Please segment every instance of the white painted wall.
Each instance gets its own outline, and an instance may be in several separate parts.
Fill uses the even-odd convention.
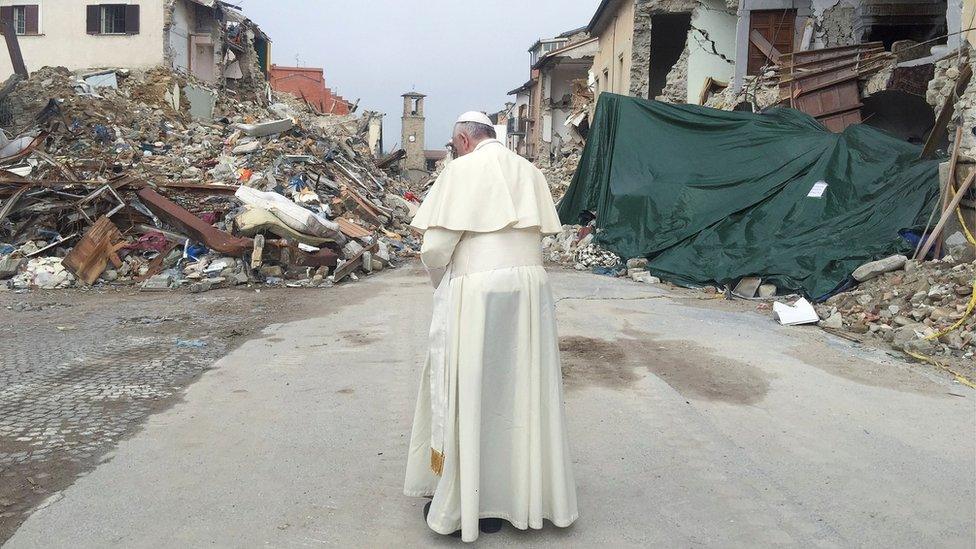
[[[572,94],[572,80],[587,78],[588,66],[558,65],[552,71],[551,98],[555,101],[560,100],[563,96]],[[552,113],[552,132],[561,136],[563,144],[570,139],[570,129],[564,124],[571,113],[568,108],[564,109],[553,108]],[[551,136],[547,141],[551,142]]]
[[[705,41],[700,34],[693,31],[689,36],[690,53],[689,57],[686,102],[697,105],[707,76],[730,84],[735,75],[735,65],[727,62],[720,57],[711,52],[710,44]],[[726,4],[724,0],[702,0],[703,5],[697,8],[692,16],[692,24],[694,28],[702,29],[715,44],[716,50],[733,61],[736,59],[737,16],[726,11]]]
[[[177,2],[174,10],[172,22],[168,39],[173,59],[173,64],[174,68],[185,73],[189,73],[190,61],[190,29],[194,27],[192,7],[185,2]]]
[[[160,0],[114,0],[110,2],[100,2],[96,0],[29,0],[39,5],[40,36],[18,36],[25,63],[30,72],[46,66],[63,66],[73,70],[97,67],[147,68],[164,62],[164,2]],[[103,36],[86,34],[86,5],[101,3],[140,4],[140,34]],[[4,50],[0,56],[0,79],[5,79],[13,72],[9,57]],[[0,0],[0,6],[25,4],[28,0]]]

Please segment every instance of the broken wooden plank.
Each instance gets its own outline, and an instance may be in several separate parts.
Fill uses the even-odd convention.
[[[14,73],[25,79],[29,77],[29,73],[26,67],[21,50],[19,45],[18,38],[14,25],[13,19],[8,19],[0,22],[0,27],[3,33]]]
[[[958,190],[946,209],[942,213],[941,218],[929,236],[925,244],[919,253],[918,258],[924,259],[939,237],[945,225],[954,213],[956,209],[976,178],[976,170],[973,170]]]
[[[119,249],[126,244],[120,231],[106,216],[101,216],[82,237],[62,262],[66,269],[86,285],[92,285],[105,270],[110,260],[115,267],[121,266],[121,261],[117,254]]]
[[[253,248],[253,239],[238,237],[217,229],[183,208],[149,188],[142,188],[137,194],[144,204],[162,220],[178,228],[192,239],[220,253],[236,257],[241,257]]]
[[[365,248],[336,269],[330,277],[333,283],[338,283],[358,268],[362,266],[363,255],[367,252],[374,253],[378,250],[378,245],[374,243],[371,247]]]
[[[343,234],[349,238],[354,239],[360,239],[368,237],[372,235],[371,232],[352,221],[341,217],[340,217],[335,220]]]
[[[753,30],[750,34],[750,42],[754,44],[773,64],[779,64],[779,61],[782,55],[758,30]]]

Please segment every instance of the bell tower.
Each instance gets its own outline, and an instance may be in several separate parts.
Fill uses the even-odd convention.
[[[403,93],[404,105],[402,119],[402,147],[406,152],[404,167],[411,179],[423,177],[427,174],[425,152],[425,127],[424,104],[425,95],[416,92]]]

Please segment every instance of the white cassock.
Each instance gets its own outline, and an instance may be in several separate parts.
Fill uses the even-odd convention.
[[[423,370],[410,444],[404,492],[409,496],[434,496],[427,524],[437,533],[450,534],[460,529],[464,542],[478,539],[480,518],[501,518],[521,529],[542,528],[544,518],[559,527],[569,526],[579,515],[563,412],[561,369],[551,286],[542,262],[541,237],[561,229],[546,180],[539,170],[496,140],[486,140],[471,153],[449,163],[415,216],[412,225],[425,232],[421,258],[430,271],[447,268],[435,292],[430,351]]]

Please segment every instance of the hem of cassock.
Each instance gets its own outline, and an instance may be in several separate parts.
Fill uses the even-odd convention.
[[[518,530],[540,530],[544,528],[544,521],[547,520],[559,528],[566,528],[572,525],[579,517],[578,513],[570,517],[563,520],[553,518],[549,516],[543,516],[538,523],[532,522],[528,523],[514,520],[507,513],[493,512],[488,511],[479,513],[479,519],[484,519],[493,518],[505,520]],[[460,522],[452,526],[444,527],[439,524],[432,524],[428,519],[428,526],[434,531],[443,535],[450,535],[460,529]]]
[[[408,491],[404,490],[404,495],[408,497],[433,497],[435,492],[434,490],[418,491]]]

